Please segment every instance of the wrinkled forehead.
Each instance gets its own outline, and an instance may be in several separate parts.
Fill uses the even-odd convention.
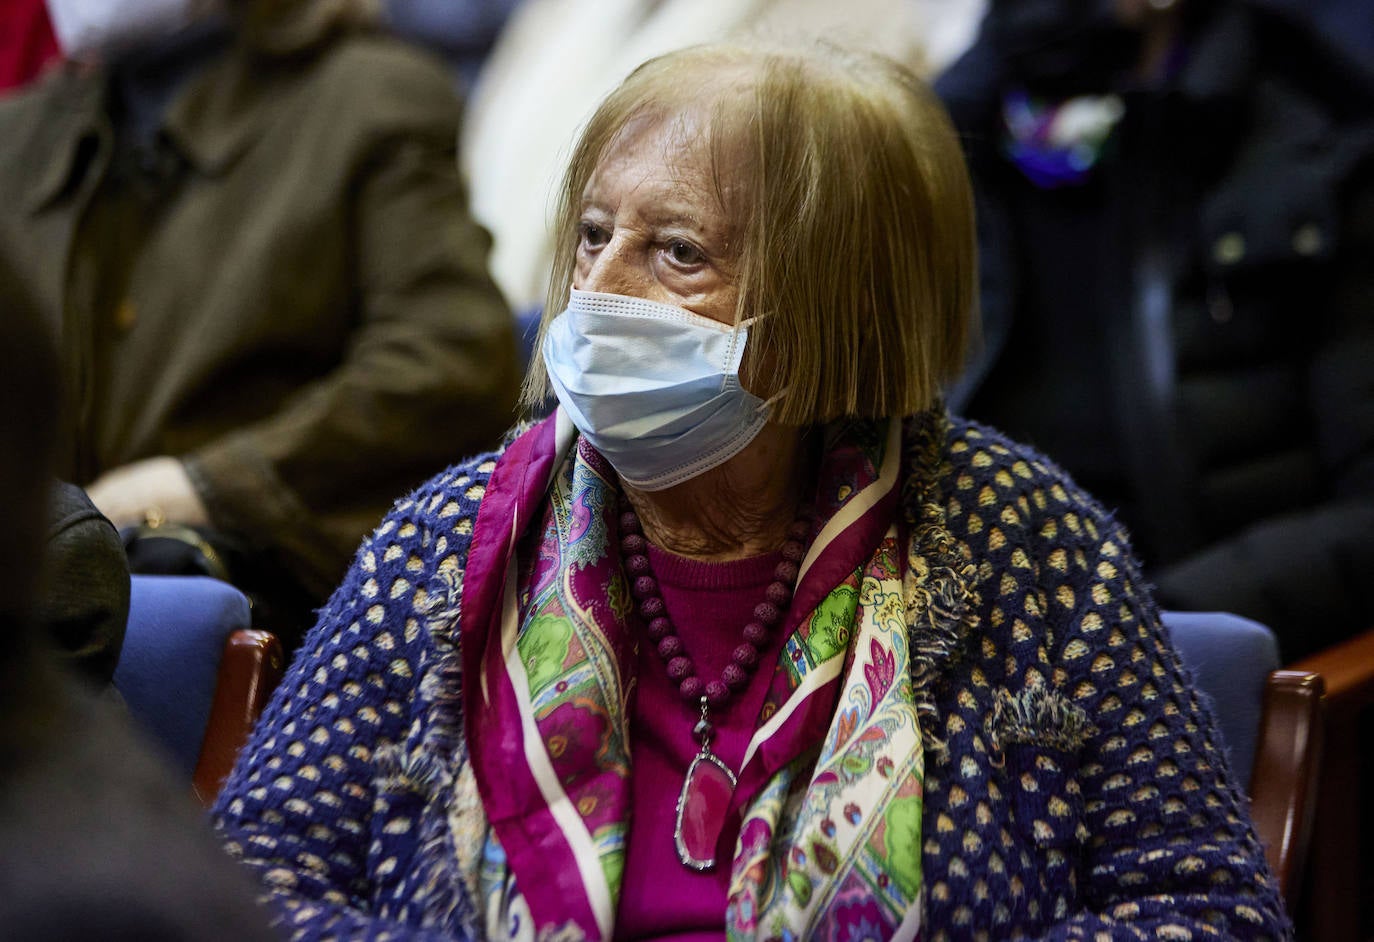
[[[632,113],[608,140],[585,187],[591,188],[604,169],[633,156],[645,161],[652,160],[687,186],[712,192],[724,210],[736,206],[747,181],[750,157],[734,113],[738,111],[738,95],[726,98],[703,95],[692,100],[678,103],[655,102]]]
[[[698,161],[710,157],[712,132],[708,113],[698,107],[672,109],[658,107],[643,109],[631,115],[607,141],[596,166],[597,170],[633,151],[653,156],[665,165],[669,164]]]

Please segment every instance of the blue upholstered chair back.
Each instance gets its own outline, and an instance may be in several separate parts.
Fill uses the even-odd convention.
[[[1269,673],[1280,666],[1277,641],[1272,631],[1263,625],[1242,617],[1226,613],[1164,612],[1162,618],[1184,663],[1191,671],[1198,686],[1213,702],[1215,715],[1236,777],[1248,790],[1260,725],[1265,682]]]
[[[190,782],[197,763],[217,683],[217,674],[226,639],[234,630],[250,627],[250,606],[245,596],[231,585],[208,577],[139,575],[133,576],[128,627],[114,682],[136,724],[151,735]]]

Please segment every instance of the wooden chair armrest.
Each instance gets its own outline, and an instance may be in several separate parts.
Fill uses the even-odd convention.
[[[206,807],[212,804],[247,740],[269,697],[283,676],[285,660],[281,644],[274,634],[256,629],[241,629],[232,633],[226,641],[218,673],[218,678],[205,735],[193,780],[195,797]]]
[[[1290,670],[1320,674],[1324,681],[1329,711],[1343,715],[1355,713],[1374,702],[1374,630],[1370,630],[1288,666]]]
[[[1369,860],[1360,837],[1366,809],[1368,787],[1363,780],[1361,756],[1369,720],[1368,708],[1374,704],[1374,629],[1290,665],[1293,670],[1319,672],[1326,686],[1324,730],[1327,751],[1321,768],[1320,803],[1312,852],[1313,869],[1306,888],[1308,899],[1297,921],[1299,938],[1324,939],[1360,939],[1362,893]]]
[[[1250,790],[1252,819],[1265,846],[1267,859],[1291,914],[1295,913],[1316,810],[1324,733],[1323,676],[1313,673],[1290,670],[1275,670],[1268,675],[1263,696],[1261,738],[1257,745]]]

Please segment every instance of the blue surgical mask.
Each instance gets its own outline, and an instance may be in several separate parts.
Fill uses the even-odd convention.
[[[742,388],[738,375],[751,320],[733,328],[677,307],[626,296],[572,290],[568,307],[550,323],[542,351],[550,382],[562,407],[578,430],[611,464],[624,481],[648,492],[668,488],[724,463],[744,449],[755,438],[768,419],[770,405]]]

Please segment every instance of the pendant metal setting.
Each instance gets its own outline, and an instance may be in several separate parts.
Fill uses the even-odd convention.
[[[674,835],[677,852],[683,865],[695,871],[709,871],[715,867],[715,847],[737,780],[735,774],[715,755],[705,749],[694,758],[685,779],[677,803],[677,814]]]
[[[676,849],[681,863],[690,869],[701,872],[713,869],[716,863],[715,850],[737,782],[736,775],[709,748],[713,732],[708,717],[706,700],[702,697],[701,718],[695,730],[702,747],[689,767],[677,802],[674,835]]]

